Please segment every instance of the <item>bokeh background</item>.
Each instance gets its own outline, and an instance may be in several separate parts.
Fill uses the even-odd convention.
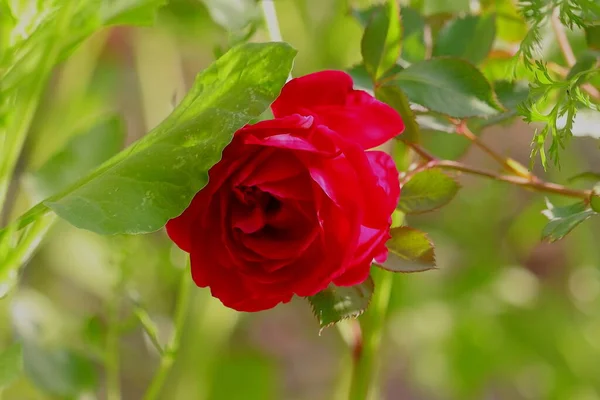
[[[396,276],[382,353],[381,399],[400,400],[600,400],[600,220],[587,221],[559,243],[542,243],[544,195],[474,177],[460,177],[463,188],[449,206],[430,214],[408,218],[408,223],[428,232],[436,245],[438,270]],[[159,341],[167,342],[173,326],[173,310],[186,257],[161,233],[135,237],[101,237],[57,221],[25,268],[18,287],[0,302],[0,350],[19,337],[31,338],[37,346],[25,352],[26,373],[1,394],[6,400],[106,399],[104,365],[107,341],[117,338],[123,399],[141,399],[160,360],[134,313],[142,309],[157,327]],[[168,114],[199,72],[229,46],[255,30],[252,41],[268,41],[258,6],[249,0],[173,0],[160,11],[155,26],[147,28],[113,28],[94,35],[57,69],[37,114],[19,168],[19,183],[12,191],[14,217],[35,202],[27,178],[76,135],[82,134],[116,113],[126,126],[126,145],[145,134]],[[307,302],[300,298],[263,313],[247,314],[227,310],[204,289],[193,289],[193,301],[182,338],[181,348],[161,398],[181,400],[330,400],[345,399],[351,360],[347,346],[335,327],[321,334]],[[293,74],[297,76],[322,69],[347,69],[360,61],[361,26],[349,11],[349,5],[368,6],[370,1],[320,0],[276,0],[283,38],[299,50]],[[488,76],[502,79],[507,58],[527,30],[512,1],[419,0],[404,4],[436,28],[457,13],[495,12],[497,28],[494,51],[480,66]],[[424,146],[438,156],[496,169],[496,165],[459,137],[430,127],[423,132]],[[581,171],[600,169],[596,140],[577,137],[563,153],[562,168],[536,172],[558,183]],[[527,164],[533,128],[519,121],[503,126],[477,132],[495,149]],[[548,38],[544,56],[560,65],[563,61]],[[417,25],[415,43],[426,43],[430,35]],[[82,147],[77,154],[85,158],[103,149]],[[572,35],[575,52],[581,51],[582,35]]]

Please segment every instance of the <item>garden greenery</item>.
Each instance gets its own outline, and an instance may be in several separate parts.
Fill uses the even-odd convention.
[[[571,182],[554,182],[545,178],[547,171],[559,170],[575,136],[599,137],[600,71],[600,4],[597,0],[453,1],[424,0],[420,1],[347,2],[344,17],[365,31],[357,46],[362,59],[344,67],[356,85],[395,109],[404,121],[405,131],[392,141],[393,156],[400,173],[401,196],[393,217],[388,260],[373,267],[372,277],[356,287],[330,287],[307,299],[322,328],[359,316],[362,338],[355,359],[350,391],[353,399],[364,399],[370,391],[394,273],[420,272],[436,268],[435,246],[427,233],[410,226],[411,216],[435,212],[461,194],[458,175],[474,175],[569,201],[557,205],[547,199],[546,208],[537,210],[549,218],[539,237],[550,242],[560,240],[584,221],[600,214],[600,171],[580,171]],[[0,0],[0,216],[0,297],[8,296],[18,284],[22,269],[57,218],[100,235],[140,235],[160,231],[169,220],[179,216],[208,181],[208,170],[217,163],[236,131],[249,122],[261,120],[293,71],[294,58],[302,55],[280,36],[274,1],[245,1],[244,13],[228,0],[204,2],[211,16],[228,31],[228,43],[216,49],[214,63],[202,70],[168,116],[136,142],[124,148],[125,125],[116,112],[81,117],[81,126],[67,126],[57,137],[58,147],[46,161],[22,170],[23,149],[35,127],[36,113],[54,79],[83,42],[96,40],[114,26],[152,26],[157,12],[169,2],[162,0]],[[177,310],[176,332],[167,345],[160,345],[153,322],[140,305],[135,308],[138,320],[161,354],[161,365],[145,398],[156,399],[177,352],[189,289],[185,274]],[[506,126],[520,119],[534,127],[529,166],[498,152],[479,135],[484,129],[498,125]],[[426,136],[433,132],[460,137],[498,164],[495,170],[461,162],[458,157],[445,158],[428,147]],[[24,358],[30,374],[36,374],[26,359],[38,346],[26,337],[0,354],[0,391],[19,376]],[[49,363],[69,358],[85,377],[66,389],[34,377],[47,392],[70,397],[97,384],[88,364],[71,353],[43,355]],[[21,211],[15,205],[17,196],[27,197],[30,207]],[[586,125],[582,114],[597,122]],[[544,170],[534,168],[539,160]],[[269,32],[270,40],[258,33]]]

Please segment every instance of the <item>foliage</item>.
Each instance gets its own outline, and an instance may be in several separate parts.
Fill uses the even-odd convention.
[[[228,399],[233,398],[367,398],[379,357],[388,360],[381,373],[394,399],[398,380],[424,398],[477,399],[590,399],[599,397],[600,381],[597,374],[600,282],[597,242],[600,205],[600,167],[597,163],[600,92],[600,3],[595,0],[454,0],[358,2],[303,0],[276,2],[245,0],[50,0],[46,1],[0,0],[0,394],[9,399],[83,398],[93,393],[113,399],[126,398]],[[188,205],[237,128],[263,115],[288,77],[329,68],[349,70],[357,88],[367,90],[402,114],[406,129],[388,148],[400,171],[401,197],[393,217],[386,262],[373,263],[372,277],[353,287],[330,287],[303,302],[293,302],[261,316],[244,316],[223,308],[206,290],[193,288],[181,253],[170,244],[161,228]],[[285,43],[268,43],[273,20],[262,15],[274,6]],[[335,330],[322,329],[337,324],[353,358],[340,363]],[[348,375],[351,394],[319,390],[315,377],[326,387],[345,386]],[[309,309],[313,311],[324,334],[317,340]],[[532,168],[538,156],[544,171]]]

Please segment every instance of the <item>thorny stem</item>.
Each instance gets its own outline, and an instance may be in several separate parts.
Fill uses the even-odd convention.
[[[588,203],[593,193],[591,190],[581,190],[573,189],[557,184],[543,181],[536,176],[532,175],[528,178],[522,176],[506,175],[499,174],[467,165],[459,162],[447,160],[440,160],[429,153],[417,144],[407,144],[427,162],[417,169],[420,171],[433,168],[439,168],[453,170],[484,177],[498,181],[509,183],[531,189],[538,192],[558,194],[567,197],[571,197],[581,199]]]

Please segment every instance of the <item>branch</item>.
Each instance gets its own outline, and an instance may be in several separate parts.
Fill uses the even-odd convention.
[[[535,179],[528,169],[513,159],[505,157],[491,148],[477,137],[468,127],[465,120],[460,121],[451,118],[451,122],[455,125],[455,129],[457,133],[465,137],[495,160],[508,172],[514,175],[522,177],[526,179]]]
[[[429,162],[419,169],[441,168],[458,171],[520,186],[539,192],[558,194],[567,197],[577,198],[589,202],[592,195],[592,190],[580,190],[568,188],[564,186],[544,181],[536,176],[532,175],[528,178],[523,176],[503,175],[492,172],[467,165],[459,162],[447,160],[440,160],[432,156],[424,149],[417,144],[408,144],[414,151]]]

